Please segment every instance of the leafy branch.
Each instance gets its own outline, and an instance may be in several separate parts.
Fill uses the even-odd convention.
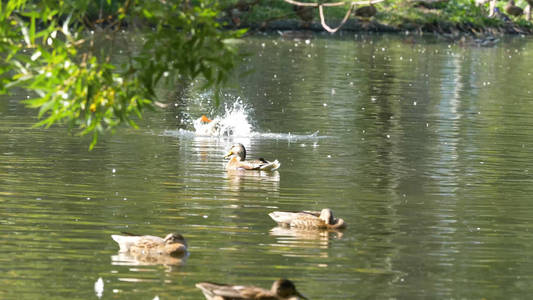
[[[243,35],[244,31],[225,31],[217,20],[219,10],[216,2],[207,0],[194,1],[193,5],[186,0],[178,1],[152,1],[128,0],[117,6],[115,2],[107,0],[108,6],[115,7],[106,20],[105,27],[101,18],[92,23],[88,21],[87,13],[92,1],[44,1],[36,3],[23,0],[11,0],[0,4],[0,49],[4,54],[0,62],[0,92],[5,93],[15,87],[21,87],[35,92],[35,97],[27,101],[28,106],[38,109],[41,121],[35,125],[49,127],[58,123],[66,123],[80,135],[93,134],[93,139],[90,148],[94,147],[100,134],[124,123],[137,128],[134,118],[141,118],[144,109],[153,107],[157,97],[155,91],[162,78],[171,75],[182,80],[190,80],[200,77],[205,79],[205,88],[219,88],[227,81],[239,55],[233,41]],[[141,34],[145,44],[136,51],[128,52],[126,61],[120,65],[112,62],[113,47],[103,47],[86,28],[100,24],[108,45],[112,45],[122,24],[143,24]]]

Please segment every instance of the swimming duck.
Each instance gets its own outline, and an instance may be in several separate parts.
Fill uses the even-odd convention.
[[[344,219],[338,219],[334,218],[332,211],[327,208],[323,208],[320,212],[316,211],[288,212],[284,212],[276,211],[269,214],[270,217],[280,225],[285,226],[297,228],[305,228],[328,229],[340,229],[345,227]]]
[[[164,255],[177,256],[182,256],[187,254],[187,244],[184,238],[181,234],[171,233],[164,238],[149,235],[141,236],[132,236],[114,235],[110,236],[120,245],[120,252],[128,252],[133,255],[137,256],[141,255],[150,256]]]
[[[206,115],[203,115],[199,118],[201,122],[205,123],[209,123],[213,121],[214,120],[209,119]]]
[[[220,120],[217,118],[213,120],[204,115],[201,116],[201,117],[193,121],[193,125],[195,129],[195,133],[196,135],[205,136],[218,136],[220,133]]]
[[[256,170],[271,171],[275,170],[279,168],[281,164],[276,160],[272,162],[268,161],[263,158],[259,158],[258,160],[245,160],[246,156],[246,151],[243,145],[239,143],[233,145],[229,151],[224,157],[230,159],[226,166],[226,170]]]
[[[304,299],[308,299],[298,292],[293,282],[287,279],[279,279],[274,282],[270,290],[268,290],[253,286],[230,285],[224,284],[220,284],[208,282],[201,282],[196,284],[197,288],[201,289],[207,300],[244,300],[248,299],[253,300],[280,300],[285,299],[289,300]]]

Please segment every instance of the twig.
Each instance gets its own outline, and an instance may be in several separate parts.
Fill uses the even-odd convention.
[[[302,2],[291,0],[282,0],[290,4],[301,6],[317,7],[321,6],[328,7],[333,7],[342,6],[348,4],[352,5],[350,6],[357,5],[374,4],[379,3],[384,1],[386,0],[379,0],[361,1],[347,2],[341,1],[343,2],[327,3],[321,3],[323,4],[315,3],[310,3]]]
[[[370,4],[371,5],[377,3],[383,2],[385,0],[356,1],[358,2],[347,2],[341,1],[343,2],[327,3],[310,3],[302,2],[291,0],[283,0],[286,2],[297,6],[312,7],[318,7],[319,9],[320,19],[322,27],[327,31],[331,33],[334,33],[340,29],[346,22],[355,6],[360,5]],[[335,7],[347,5],[349,3],[349,8],[346,14],[338,27],[332,28],[326,24],[324,15],[323,11],[323,7]]]
[[[321,4],[319,7],[320,18],[322,27],[327,31],[331,33],[334,33],[340,29],[345,23],[349,17],[354,6],[355,5],[351,5],[343,19],[340,24],[336,28],[332,28],[330,27],[326,24],[323,12],[323,7]]]

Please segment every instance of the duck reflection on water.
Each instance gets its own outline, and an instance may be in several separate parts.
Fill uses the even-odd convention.
[[[279,192],[280,175],[278,171],[269,172],[261,171],[232,170],[228,170],[225,175],[228,180],[229,189],[233,191],[239,191],[243,189],[247,186],[253,186],[257,189],[258,188],[263,190],[268,193],[271,192]]]
[[[330,239],[341,239],[343,236],[343,232],[336,230],[317,230],[301,229],[282,227],[278,226],[273,228],[269,231],[269,235],[276,237],[277,240],[275,245],[285,247],[290,246],[294,247],[288,252],[284,254],[294,256],[306,256],[306,254],[295,250],[298,249],[309,249],[313,250],[320,249],[328,249],[329,247]],[[328,257],[328,253],[324,252],[319,256],[324,257]]]
[[[167,266],[180,266],[185,265],[188,255],[188,254],[181,257],[175,257],[167,255],[152,256],[140,255],[132,255],[129,253],[120,252],[116,255],[111,256],[112,265],[138,266],[166,265]]]

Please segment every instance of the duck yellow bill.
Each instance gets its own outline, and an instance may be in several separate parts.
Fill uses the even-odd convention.
[[[233,151],[230,150],[224,157],[226,159],[230,157],[230,156],[234,154]]]

